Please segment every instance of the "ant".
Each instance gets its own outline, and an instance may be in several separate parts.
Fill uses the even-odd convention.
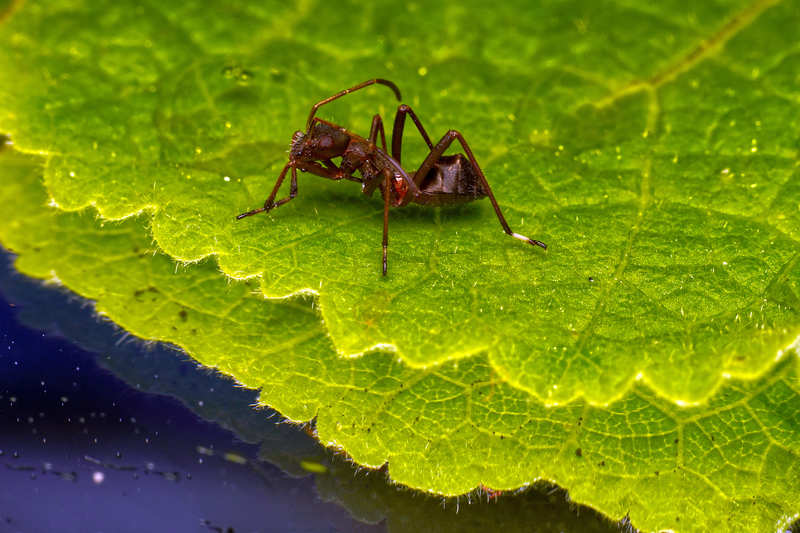
[[[399,102],[401,98],[400,90],[393,82],[383,79],[371,79],[337,93],[314,104],[307,120],[306,131],[296,131],[292,138],[289,157],[263,207],[238,215],[237,219],[269,211],[292,200],[297,194],[297,169],[331,180],[348,180],[361,183],[363,194],[371,195],[376,188],[380,189],[384,202],[383,231],[383,276],[387,274],[388,216],[390,207],[403,207],[412,202],[430,206],[452,205],[474,201],[488,196],[505,233],[524,242],[547,249],[546,244],[512,231],[504,217],[487,181],[473,154],[461,133],[455,130],[448,131],[435,146],[416,115],[408,105],[401,104],[398,108],[393,127],[391,157],[387,151],[386,140],[382,117],[378,114],[374,115],[368,140],[335,124],[315,117],[317,110],[322,106],[345,95],[374,84],[380,84],[392,89]],[[410,117],[429,148],[430,152],[416,172],[410,173],[403,169],[401,163],[402,138],[406,115]],[[277,201],[274,200],[289,168],[291,171],[290,195]],[[454,140],[458,140],[466,154],[443,155]],[[381,138],[382,149],[376,146],[378,133]],[[338,167],[331,159],[341,157]],[[354,176],[354,171],[359,171],[361,177]]]

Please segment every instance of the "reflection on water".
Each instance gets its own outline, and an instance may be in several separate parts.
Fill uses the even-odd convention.
[[[194,364],[183,353],[162,344],[146,344],[95,318],[90,304],[58,288],[50,288],[13,272],[11,256],[4,252],[0,260],[0,290],[6,301],[0,314],[1,347],[0,378],[1,470],[0,501],[17,503],[0,511],[0,520],[16,531],[87,531],[105,528],[117,531],[252,531],[357,532],[454,531],[587,532],[634,531],[628,523],[614,524],[587,508],[571,504],[565,491],[543,483],[516,493],[483,492],[455,498],[433,497],[387,483],[385,472],[361,469],[317,444],[311,424],[299,427],[285,423],[275,411],[253,408],[257,392],[238,387],[229,379]],[[46,332],[40,334],[20,327],[11,320],[13,316],[30,328]],[[58,335],[73,344],[53,338]]]

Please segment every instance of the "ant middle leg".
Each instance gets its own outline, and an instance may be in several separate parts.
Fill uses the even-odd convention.
[[[382,146],[385,153],[387,147],[384,127],[382,119],[378,113],[373,116],[369,137],[368,139],[371,144],[376,144],[377,138],[379,132],[382,142]]]
[[[453,141],[457,139],[466,153],[471,165],[481,181],[481,183],[491,202],[497,217],[505,233],[517,239],[527,243],[547,249],[547,245],[542,242],[514,232],[510,228],[494,196],[490,186],[482,170],[478,164],[470,148],[461,133],[455,130],[449,130],[442,138],[433,149],[417,171],[414,176],[414,181],[421,180],[425,177],[433,166],[442,156],[452,143]]]
[[[384,187],[383,191],[384,199],[383,229],[382,248],[383,252],[382,261],[382,273],[385,277],[387,273],[388,233],[388,225],[391,190],[391,175],[388,170],[384,170]]]
[[[392,136],[392,156],[399,164],[401,161],[402,139],[406,115],[410,116],[427,145],[429,150],[433,151],[434,147],[426,131],[418,118],[411,108],[405,104],[401,104],[398,108],[394,122]]]

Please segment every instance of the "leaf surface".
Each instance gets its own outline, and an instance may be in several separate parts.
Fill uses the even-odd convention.
[[[670,528],[676,531],[755,531],[786,525],[800,505],[800,379],[797,355],[788,354],[764,376],[750,382],[731,378],[703,405],[679,407],[638,380],[618,400],[601,407],[580,400],[562,406],[550,406],[499,377],[484,354],[421,369],[405,364],[390,353],[372,353],[356,358],[339,357],[310,301],[301,296],[281,301],[263,300],[254,281],[230,283],[220,277],[212,261],[177,268],[168,257],[154,252],[143,215],[119,222],[99,221],[91,210],[68,214],[46,206],[47,197],[40,184],[42,169],[39,160],[12,152],[0,155],[0,203],[16,206],[0,222],[0,243],[19,254],[16,267],[29,275],[61,283],[96,303],[96,310],[141,338],[167,341],[182,347],[202,364],[219,369],[248,387],[260,389],[260,398],[294,420],[315,420],[319,439],[329,446],[346,450],[358,464],[378,467],[388,461],[388,474],[396,481],[423,490],[443,494],[462,494],[480,485],[508,491],[542,477],[569,488],[571,498],[617,519],[629,513],[634,525],[645,530]]]
[[[780,37],[800,27],[796,3],[726,1],[686,7],[673,1],[647,7],[634,3],[579,0],[533,7],[524,2],[420,6],[381,2],[351,8],[311,0],[293,5],[274,2],[210,2],[194,8],[178,2],[24,3],[0,30],[0,73],[14,82],[0,86],[0,126],[23,151],[48,154],[45,180],[53,203],[69,211],[93,205],[105,219],[120,219],[145,211],[158,248],[179,261],[195,261],[213,254],[223,272],[235,278],[258,278],[264,295],[279,297],[308,290],[315,291],[326,327],[339,354],[362,354],[378,346],[391,346],[408,366],[425,370],[450,361],[484,359],[495,375],[551,404],[581,397],[600,405],[621,397],[638,377],[672,400],[697,403],[710,395],[727,375],[751,378],[769,371],[777,353],[800,335],[799,297],[800,182],[797,165],[800,49]],[[292,130],[303,127],[311,103],[373,75],[397,81],[435,141],[450,127],[462,131],[484,169],[512,229],[549,244],[547,253],[504,236],[487,201],[452,209],[408,208],[391,212],[389,277],[380,276],[381,201],[360,196],[356,186],[301,174],[298,199],[267,215],[236,221],[233,216],[262,204],[285,161]],[[380,112],[389,127],[394,105],[389,90],[379,87],[325,106],[319,114],[366,136],[373,113]],[[414,127],[405,134],[404,165],[413,169],[425,155]]]

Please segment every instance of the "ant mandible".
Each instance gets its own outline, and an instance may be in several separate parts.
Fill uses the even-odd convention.
[[[381,84],[389,87],[400,102],[402,94],[393,82],[383,79],[371,79],[322,100],[312,106],[304,132],[296,131],[292,137],[289,160],[280,173],[272,190],[263,207],[238,215],[237,219],[268,211],[292,200],[297,194],[297,169],[331,180],[345,179],[361,183],[363,194],[371,195],[376,188],[380,189],[384,202],[383,233],[383,276],[387,274],[388,216],[390,207],[403,207],[413,202],[422,205],[435,206],[459,204],[477,200],[488,196],[505,233],[524,242],[547,249],[546,244],[511,231],[484,175],[462,134],[455,130],[448,131],[435,146],[416,115],[408,105],[401,104],[398,108],[393,127],[391,157],[387,151],[385,133],[382,118],[377,114],[373,117],[369,138],[365,139],[335,124],[315,117],[317,110],[322,106],[345,95],[374,84]],[[411,118],[429,148],[430,152],[416,172],[409,174],[401,165],[402,135],[407,114]],[[277,201],[274,200],[289,168],[291,171],[290,195]],[[454,140],[458,140],[466,154],[443,155]],[[378,134],[381,138],[382,148],[376,146]],[[341,158],[338,166],[331,160]],[[358,170],[362,177],[353,176]]]

